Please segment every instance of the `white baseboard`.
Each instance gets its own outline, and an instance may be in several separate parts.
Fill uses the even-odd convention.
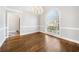
[[[52,34],[47,32],[41,31],[40,32],[53,36],[57,37],[61,39],[73,42],[79,44],[79,41],[68,38],[64,37],[60,35]]]

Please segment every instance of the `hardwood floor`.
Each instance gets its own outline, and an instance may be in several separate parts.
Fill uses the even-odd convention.
[[[71,42],[61,39],[48,35],[47,35],[43,33],[38,32],[36,33],[31,34],[22,36],[16,36],[8,38],[6,40],[2,46],[1,49],[2,52],[52,52],[50,51],[54,52],[58,52],[71,51],[69,52],[75,51],[79,51],[79,44],[78,44]]]

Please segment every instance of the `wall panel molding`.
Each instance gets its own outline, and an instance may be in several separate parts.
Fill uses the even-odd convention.
[[[6,27],[1,27],[0,30],[0,48],[6,39],[6,35],[5,37],[6,33],[5,34]]]
[[[31,34],[29,33],[39,32],[39,28],[38,27],[39,25],[35,26],[21,26],[20,29],[20,34],[22,35]]]
[[[79,30],[79,28],[73,27],[60,27],[60,29],[71,30]]]

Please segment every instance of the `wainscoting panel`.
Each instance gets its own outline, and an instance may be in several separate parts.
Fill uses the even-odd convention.
[[[74,40],[78,40],[79,42],[79,28],[67,27],[61,27],[60,31],[61,30],[60,34],[61,33],[60,35],[64,37],[66,37]]]
[[[6,35],[5,31],[5,29],[7,28],[4,27],[0,28],[0,48],[5,40],[5,36],[6,38],[5,33]]]
[[[21,36],[22,35],[31,34],[29,33],[39,32],[38,26],[24,26],[19,28],[21,28],[20,31]]]

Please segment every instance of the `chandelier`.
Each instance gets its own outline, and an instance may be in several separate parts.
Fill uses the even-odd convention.
[[[39,15],[43,14],[44,10],[43,11],[43,7],[39,6],[34,6],[33,5],[32,10],[35,15]]]

